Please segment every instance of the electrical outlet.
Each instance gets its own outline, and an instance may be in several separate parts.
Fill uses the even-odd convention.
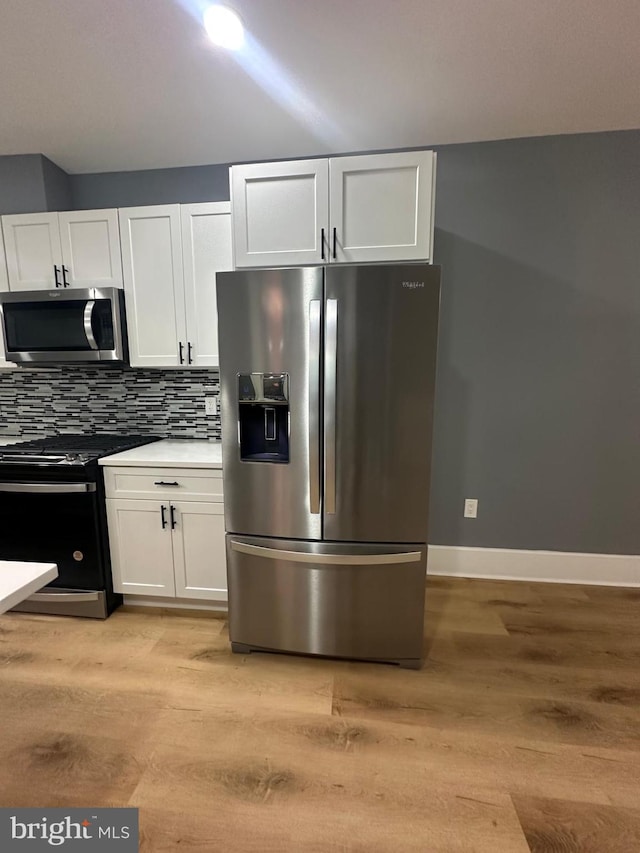
[[[464,518],[476,518],[478,509],[478,499],[465,499],[464,506]]]
[[[218,411],[218,401],[216,396],[205,396],[205,413],[208,415],[217,415]]]

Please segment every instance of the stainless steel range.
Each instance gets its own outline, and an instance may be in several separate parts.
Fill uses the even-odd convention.
[[[93,435],[64,435],[0,446],[0,560],[56,562],[60,574],[54,582],[29,598],[15,609],[25,611],[106,618],[122,601],[122,596],[113,593],[102,472],[96,461],[101,457],[159,440],[154,436],[97,434]]]

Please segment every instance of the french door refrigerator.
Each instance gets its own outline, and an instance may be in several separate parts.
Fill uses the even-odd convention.
[[[265,650],[391,662],[419,668],[422,656],[433,411],[441,268],[429,265],[403,265],[335,266],[237,271],[217,274],[223,465],[231,646],[234,652]]]

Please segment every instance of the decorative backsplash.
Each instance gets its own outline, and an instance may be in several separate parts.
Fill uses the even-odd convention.
[[[205,396],[219,396],[219,373],[215,370],[148,370],[102,365],[64,366],[22,369],[0,372],[0,435],[36,435],[44,430],[50,434],[79,433],[127,433],[152,434],[168,438],[220,438],[220,416],[205,415]]]

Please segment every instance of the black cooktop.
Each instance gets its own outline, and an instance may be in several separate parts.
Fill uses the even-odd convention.
[[[67,434],[38,439],[29,440],[9,445],[2,445],[0,440],[0,461],[10,457],[13,462],[15,457],[28,457],[30,461],[38,458],[79,457],[70,461],[85,463],[107,455],[147,444],[160,440],[158,436],[149,435],[77,434]]]

